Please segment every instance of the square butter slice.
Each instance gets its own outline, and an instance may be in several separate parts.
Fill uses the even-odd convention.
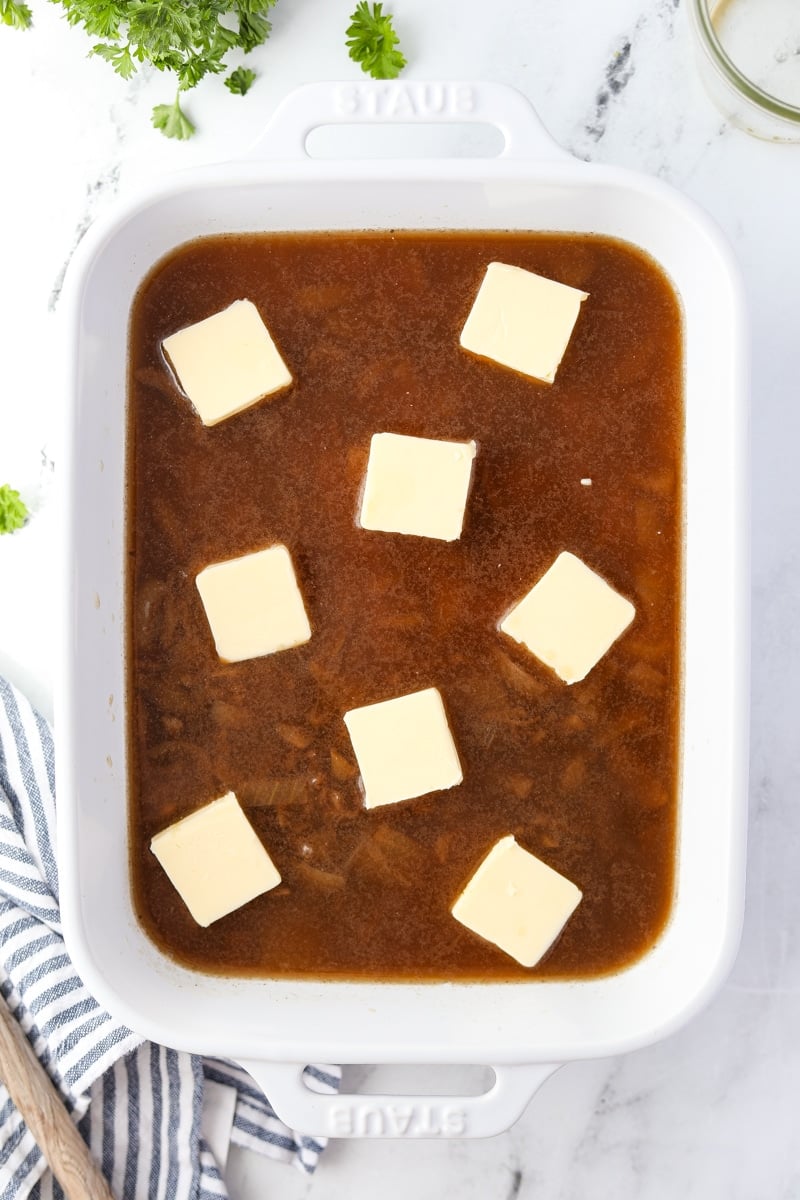
[[[434,791],[449,789],[462,782],[463,775],[440,693],[435,687],[348,711],[344,717],[359,767],[365,794],[365,807],[372,808],[416,798]]]
[[[501,630],[528,649],[568,684],[582,681],[634,619],[635,605],[618,593],[600,576],[573,554],[563,551],[540,580],[500,623]]]
[[[587,293],[515,266],[494,262],[489,265],[460,337],[461,346],[472,353],[495,361],[542,382],[552,383],[567,347],[584,300],[588,298]]]
[[[151,849],[197,923],[204,928],[275,886],[282,880],[279,873],[239,805],[234,793],[230,792],[180,820],[152,838]]]
[[[277,544],[264,550],[208,566],[197,575],[196,582],[219,656],[223,661],[236,662],[273,653],[301,645],[311,638],[311,630],[289,552],[285,546]]]
[[[206,426],[212,426],[292,384],[292,377],[255,305],[250,300],[238,300],[223,310],[166,338],[161,344],[180,385]]]
[[[499,840],[480,864],[451,909],[452,915],[471,931],[494,944],[525,967],[534,967],[553,944],[582,899],[582,891],[569,880],[517,844],[514,837],[510,835]]]
[[[476,447],[475,441],[463,443],[387,433],[376,433],[372,438],[359,522],[366,529],[452,541],[460,538]]]

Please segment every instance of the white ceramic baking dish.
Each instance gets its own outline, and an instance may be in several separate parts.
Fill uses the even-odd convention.
[[[706,1003],[731,965],[739,937],[744,885],[747,677],[746,332],[739,275],[723,238],[705,215],[676,192],[648,177],[576,161],[550,141],[524,97],[498,84],[314,84],[289,95],[246,160],[195,169],[162,180],[88,235],[70,271],[70,403],[63,474],[65,619],[57,714],[61,905],[67,944],[82,977],[109,1011],[152,1039],[186,1050],[228,1056],[246,1064],[286,1121],[310,1134],[428,1136],[483,1135],[500,1131],[516,1119],[541,1081],[567,1060],[618,1054],[668,1035]],[[647,250],[665,268],[680,295],[685,319],[686,470],[684,684],[677,882],[673,915],[656,945],[635,965],[611,977],[588,981],[399,985],[217,978],[188,971],[163,956],[141,931],[132,913],[126,848],[124,540],[126,341],[131,300],[144,275],[163,254],[185,240],[221,231],[389,228],[585,230],[623,238]],[[496,160],[321,161],[305,154],[308,131],[328,123],[481,121],[500,128],[506,147]],[[303,1063],[492,1064],[496,1084],[480,1097],[334,1097],[313,1095],[300,1080]]]

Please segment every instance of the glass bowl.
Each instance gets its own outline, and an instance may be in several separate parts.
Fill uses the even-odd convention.
[[[688,9],[696,43],[698,63],[703,80],[712,99],[732,122],[748,132],[766,140],[782,142],[800,142],[800,3],[796,0],[689,0]]]

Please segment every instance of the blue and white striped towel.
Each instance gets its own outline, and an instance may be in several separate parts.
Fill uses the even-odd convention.
[[[51,730],[17,690],[0,678],[0,990],[56,1086],[119,1200],[206,1200],[227,1195],[221,1172],[203,1132],[204,1099],[229,1102],[234,1114],[229,1141],[295,1164],[304,1172],[314,1172],[323,1141],[296,1134],[279,1121],[263,1094],[244,1071],[228,1062],[191,1055],[146,1042],[102,1010],[78,978],[63,946],[58,901],[58,871],[53,849],[55,830],[54,755]],[[0,1083],[0,1200],[61,1200],[63,1194],[4,1087]],[[338,1068],[308,1067],[318,1090],[336,1091],[339,1081]]]

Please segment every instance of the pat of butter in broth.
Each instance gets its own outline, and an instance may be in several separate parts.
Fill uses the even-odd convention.
[[[535,966],[551,947],[582,899],[582,893],[576,885],[516,843],[515,838],[510,835],[499,840],[480,864],[451,909],[452,915],[468,929],[490,942],[528,968]]]
[[[573,554],[563,551],[540,580],[499,624],[502,631],[525,646],[569,685],[581,681],[600,660],[636,616],[634,605],[618,593],[600,576]]]
[[[349,733],[360,771],[365,794],[365,808],[372,808],[416,798],[434,791],[449,789],[462,782],[463,777],[460,763],[440,693],[435,687],[354,709],[343,715]]]
[[[198,574],[196,581],[219,657],[227,662],[237,662],[296,647],[310,640],[311,630],[289,552],[285,546],[277,544],[264,550],[207,566]]]
[[[292,377],[255,305],[250,300],[238,300],[225,309],[164,339],[162,346],[180,384],[205,425],[212,426],[292,384]]]
[[[587,293],[515,266],[494,262],[489,265],[460,337],[461,346],[472,353],[495,361],[542,382],[552,383],[570,340],[582,304],[588,297]]]
[[[197,923],[205,927],[273,888],[282,881],[279,873],[241,808],[234,793],[230,792],[180,820],[152,838],[151,849]]]
[[[365,529],[452,541],[460,538],[476,447],[475,441],[457,442],[386,433],[375,433],[372,438],[360,514],[360,524]]]

